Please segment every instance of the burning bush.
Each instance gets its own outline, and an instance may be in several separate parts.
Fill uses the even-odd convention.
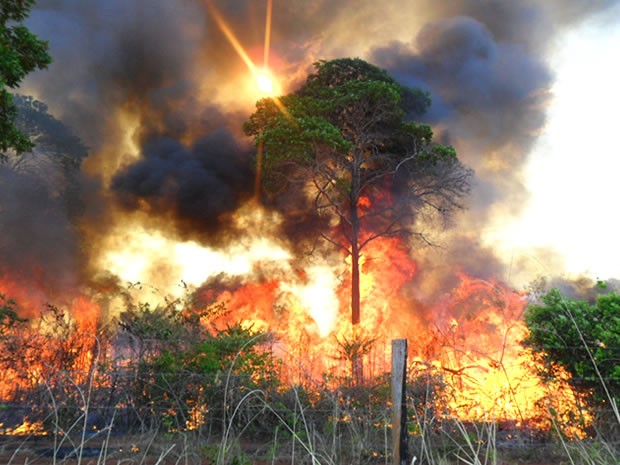
[[[279,384],[278,362],[267,348],[272,339],[269,333],[238,324],[229,324],[222,328],[217,328],[209,324],[208,318],[223,310],[220,305],[197,314],[196,309],[178,308],[175,301],[169,305],[152,308],[148,305],[143,304],[122,314],[120,322],[119,344],[131,350],[122,365],[134,375],[129,391],[132,405],[138,413],[138,418],[148,418],[157,425],[160,420],[168,430],[177,431],[191,429],[220,427],[228,409],[251,391],[256,389],[271,390]],[[238,422],[251,422],[251,417],[239,416]]]

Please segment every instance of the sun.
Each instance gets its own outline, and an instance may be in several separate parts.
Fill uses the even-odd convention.
[[[260,91],[264,93],[268,93],[270,94],[273,90],[273,81],[270,77],[265,74],[259,74],[257,77],[257,86]]]
[[[263,94],[270,95],[274,94],[276,89],[276,85],[273,77],[269,71],[265,70],[261,70],[256,73],[256,84],[259,91]]]

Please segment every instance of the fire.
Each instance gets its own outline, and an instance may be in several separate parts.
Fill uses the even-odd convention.
[[[251,203],[237,213],[236,226],[246,234],[230,245],[216,249],[140,226],[135,218],[125,218],[107,241],[99,265],[126,282],[156,283],[162,296],[180,296],[182,292],[193,292],[204,305],[221,305],[224,311],[203,323],[214,328],[236,323],[252,328],[271,331],[275,336],[273,352],[284,360],[282,380],[293,383],[313,385],[325,375],[336,383],[350,376],[352,354],[357,350],[363,358],[365,377],[378,376],[390,371],[390,339],[409,338],[411,365],[441,375],[451,393],[441,411],[465,420],[511,419],[522,425],[547,416],[545,410],[566,411],[578,402],[565,380],[558,381],[566,397],[558,401],[537,376],[536,358],[519,344],[527,332],[522,316],[526,303],[525,297],[496,281],[482,280],[459,272],[457,285],[434,302],[416,301],[414,287],[419,270],[407,243],[396,237],[374,239],[364,250],[360,263],[362,312],[359,328],[350,325],[350,279],[345,256],[315,257],[302,263],[276,238],[280,219]],[[2,399],[11,398],[48,382],[61,373],[76,372],[75,383],[87,382],[98,358],[115,349],[102,344],[102,330],[122,310],[120,302],[100,292],[78,292],[59,308],[54,308],[41,324],[24,327],[20,336],[29,341],[20,363],[6,368],[0,391]],[[41,312],[45,297],[5,277],[0,282],[0,290],[21,300],[31,316]],[[194,404],[186,428],[197,428],[207,411],[203,404]]]
[[[209,278],[223,273],[228,276],[242,276],[251,275],[260,264],[272,263],[276,266],[288,266],[287,262],[290,258],[290,253],[276,242],[269,239],[281,220],[276,215],[270,214],[252,204],[248,204],[238,212],[235,224],[241,230],[248,231],[248,235],[225,248],[216,249],[201,245],[191,240],[180,240],[159,230],[145,227],[142,223],[140,215],[130,218],[125,218],[114,228],[106,239],[102,247],[105,251],[99,258],[98,268],[107,270],[126,283],[147,283],[161,297],[171,296],[179,297],[188,290],[182,283],[195,290]],[[151,298],[143,296],[148,300],[156,297],[154,294]]]
[[[205,305],[219,306],[223,311],[200,322],[211,329],[241,322],[242,327],[272,331],[275,336],[273,352],[284,360],[282,381],[313,386],[325,377],[335,383],[350,382],[353,355],[361,354],[366,378],[383,375],[390,370],[390,339],[408,338],[413,368],[437,372],[449,386],[449,401],[442,407],[445,413],[467,420],[511,419],[524,423],[545,415],[544,408],[564,412],[579,401],[562,378],[557,383],[567,397],[557,400],[537,376],[537,360],[519,344],[527,330],[522,319],[525,297],[501,283],[458,273],[456,286],[431,302],[415,295],[419,269],[412,246],[399,237],[380,237],[368,243],[361,256],[361,322],[357,328],[350,324],[350,257],[334,254],[300,259],[281,237],[282,218],[260,207],[258,197],[233,214],[234,236],[223,240],[217,247],[205,245],[202,237],[179,237],[173,228],[149,217],[148,204],[142,213],[115,213],[107,235],[92,248],[93,268],[111,277],[109,290],[99,283],[80,286],[60,297],[39,282],[37,271],[45,264],[33,264],[31,276],[17,278],[7,273],[0,275],[0,293],[17,300],[19,314],[33,318],[0,342],[13,350],[0,358],[3,376],[0,382],[0,399],[20,399],[42,387],[52,389],[61,377],[73,374],[69,385],[88,384],[99,360],[114,356],[116,348],[105,337],[127,304],[122,286],[130,286],[140,303],[175,302],[188,293]],[[116,109],[115,134],[96,157],[90,158],[84,168],[102,176],[103,185],[108,187],[115,173],[123,166],[140,158],[139,139],[143,123],[137,104],[129,99],[124,108]],[[211,0],[206,3],[218,27],[247,69],[239,79],[247,81],[248,95],[272,96],[281,93],[276,64],[270,62],[272,0],[267,1],[263,66],[258,67]],[[198,402],[190,410],[185,428],[198,429],[209,409]],[[0,429],[5,434],[37,433],[43,426],[24,420],[21,427]],[[359,211],[366,212],[375,201],[390,202],[387,194],[359,198]],[[280,111],[287,111],[277,98],[273,99]],[[105,386],[106,380],[97,380],[93,387]]]
[[[93,365],[104,350],[100,336],[102,323],[100,307],[86,296],[78,296],[73,302],[71,307],[60,308],[51,305],[45,310],[41,310],[39,316],[13,330],[2,339],[4,355],[0,361],[4,376],[0,383],[0,399],[12,399],[16,400],[41,386],[51,386],[68,373],[73,373],[72,382],[78,384],[88,379]]]
[[[296,305],[305,310],[310,317],[314,320],[318,329],[318,333],[321,338],[327,337],[334,329],[337,322],[338,312],[338,298],[334,287],[336,280],[331,268],[327,266],[313,266],[306,271],[308,282],[301,284],[291,284],[285,283],[280,287],[295,297],[297,301]]]
[[[0,422],[0,434],[16,436],[45,436],[49,434],[46,432],[42,421],[30,422],[26,417],[21,425],[14,427],[6,427]]]
[[[404,243],[394,238],[375,240],[362,259],[362,320],[356,334],[348,321],[348,283],[337,279],[329,267],[308,268],[303,274],[288,277],[288,281],[272,280],[239,288],[221,295],[237,317],[274,330],[280,341],[280,355],[291,361],[285,365],[298,368],[287,375],[288,379],[304,380],[309,375],[316,379],[327,372],[340,377],[349,368],[341,359],[345,347],[353,347],[356,337],[366,338],[372,349],[363,353],[368,375],[378,375],[389,370],[389,339],[406,336],[411,342],[411,356],[415,364],[427,365],[442,374],[451,389],[450,402],[444,406],[447,412],[465,420],[511,419],[522,425],[545,416],[543,405],[549,397],[548,390],[537,376],[537,367],[532,355],[519,344],[527,330],[521,316],[526,303],[524,296],[508,289],[500,283],[476,279],[463,273],[459,274],[459,285],[433,305],[421,306],[412,301],[407,291],[418,270]],[[574,403],[578,400],[574,396],[562,402]],[[274,308],[283,307],[284,311],[274,312]]]

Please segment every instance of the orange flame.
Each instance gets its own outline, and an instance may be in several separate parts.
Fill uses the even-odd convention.
[[[556,381],[565,398],[552,397],[537,375],[537,360],[518,343],[528,334],[522,316],[526,303],[525,296],[509,289],[500,282],[479,279],[458,272],[458,285],[434,303],[417,302],[413,291],[418,268],[403,240],[392,238],[376,238],[365,248],[361,263],[361,285],[362,313],[359,328],[352,328],[349,322],[350,289],[348,273],[317,261],[303,270],[292,268],[291,256],[274,247],[267,249],[279,255],[258,278],[251,275],[266,261],[258,261],[248,268],[248,274],[237,273],[241,285],[205,286],[196,293],[201,302],[225,306],[226,311],[203,322],[214,329],[238,322],[272,332],[277,336],[272,350],[285,361],[282,380],[311,385],[326,376],[336,382],[350,376],[351,351],[361,350],[366,377],[378,376],[390,371],[390,339],[409,338],[411,365],[440,373],[451,391],[443,410],[464,420],[486,420],[509,419],[523,424],[547,417],[545,408],[558,412],[568,411],[580,401],[568,387],[568,378]],[[100,306],[85,293],[75,296],[67,309],[57,309],[44,324],[26,326],[19,335],[29,341],[17,364],[6,368],[0,386],[0,398],[6,399],[46,382],[56,371],[69,370],[79,373],[77,382],[85,381],[98,355],[114,349],[98,346],[97,336],[106,322]],[[0,291],[19,298],[32,315],[41,307],[45,295],[26,292],[26,288],[4,277],[0,282]],[[204,414],[204,406],[196,404],[186,428],[195,428]],[[57,354],[64,354],[61,367]]]

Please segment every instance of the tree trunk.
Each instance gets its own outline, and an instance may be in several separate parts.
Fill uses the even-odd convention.
[[[256,202],[260,204],[261,194],[262,173],[263,153],[263,143],[262,139],[259,139],[257,150],[256,168],[255,181],[255,186],[254,193]],[[259,132],[259,136],[261,135]]]
[[[351,239],[351,305],[352,317],[351,321],[354,328],[360,323],[360,277],[359,262],[360,258],[359,241],[360,222],[358,208],[360,192],[360,170],[359,155],[355,157],[352,169],[352,185],[349,199],[350,201]]]
[[[354,328],[360,323],[360,279],[359,260],[360,256],[356,242],[352,247],[351,268],[351,322]]]
[[[359,261],[360,261],[359,238],[358,195],[353,195],[351,199],[351,223],[352,227],[351,242],[351,319],[354,338],[359,336],[357,330],[359,326],[361,319],[360,274]],[[355,352],[352,357],[352,376],[354,384],[362,384],[363,380],[363,353]]]

